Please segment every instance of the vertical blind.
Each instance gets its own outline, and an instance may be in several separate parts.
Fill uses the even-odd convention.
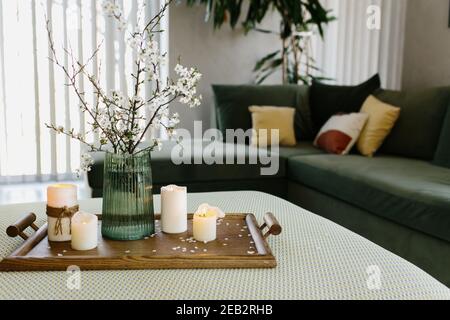
[[[401,83],[403,60],[403,49],[407,0],[322,0],[323,5],[328,9],[332,9],[333,15],[338,18],[328,26],[323,41],[315,36],[312,41],[313,56],[321,70],[320,74],[332,79],[331,83],[350,85],[359,83],[379,72],[383,88],[394,89],[401,89]],[[381,14],[380,29],[369,29],[366,22],[372,13],[367,11],[369,6],[377,6]]]
[[[46,16],[50,20],[56,49],[60,59],[66,67],[70,67],[73,58],[64,52],[63,48],[67,48],[75,58],[82,61],[91,56],[96,47],[102,43],[98,56],[90,62],[89,71],[100,79],[102,85],[106,90],[119,89],[126,93],[132,86],[132,79],[129,75],[133,69],[132,58],[137,54],[128,49],[124,41],[125,31],[119,31],[114,24],[114,19],[103,15],[102,8],[102,1],[90,0],[9,0],[0,2],[0,182],[29,181],[74,178],[72,173],[79,165],[81,148],[79,143],[65,136],[56,134],[45,127],[44,123],[55,123],[82,133],[90,141],[98,140],[98,134],[87,131],[86,120],[78,108],[79,103],[75,95],[68,86],[64,74],[48,59],[51,55],[46,32]],[[137,25],[144,26],[145,20],[154,15],[164,3],[164,0],[115,0],[122,9],[131,26]],[[78,85],[88,101],[94,104],[94,89],[81,76],[78,80]],[[161,50],[168,51],[168,32],[158,34]],[[166,31],[169,25],[167,12],[161,24]],[[168,73],[167,64],[160,69],[161,77],[165,78]],[[146,96],[151,94],[152,88],[146,87]]]

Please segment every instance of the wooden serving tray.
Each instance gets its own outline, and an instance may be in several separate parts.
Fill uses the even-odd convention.
[[[12,237],[19,235],[26,241],[10,255],[0,262],[0,271],[65,271],[70,266],[74,265],[83,270],[161,269],[220,268],[274,268],[277,264],[266,239],[270,234],[278,235],[281,231],[281,227],[272,213],[265,213],[264,222],[259,228],[254,214],[227,214],[225,218],[218,221],[217,230],[217,240],[206,243],[192,240],[192,214],[188,214],[188,232],[174,235],[162,233],[159,226],[160,216],[156,214],[155,221],[156,234],[145,239],[133,241],[115,241],[101,237],[101,215],[99,215],[99,229],[98,248],[87,251],[76,251],[71,248],[70,242],[52,242],[47,239],[47,223],[38,229],[34,223],[37,216],[33,213],[29,213],[19,221],[7,229],[7,234]],[[29,237],[23,231],[31,226],[36,232]],[[263,234],[265,227],[267,232]]]

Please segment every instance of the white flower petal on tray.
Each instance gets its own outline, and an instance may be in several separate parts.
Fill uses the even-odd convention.
[[[226,217],[225,216],[225,214],[220,208],[213,206],[211,206],[207,203],[202,203],[195,212],[195,214],[200,215],[205,214],[210,211],[212,211],[216,213],[216,215],[217,219]]]

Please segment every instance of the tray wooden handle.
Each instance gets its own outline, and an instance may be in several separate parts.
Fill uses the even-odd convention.
[[[29,227],[30,227],[36,231],[39,229],[34,223],[36,220],[36,215],[33,213],[28,213],[20,219],[14,224],[8,227],[6,231],[7,235],[11,237],[14,237],[19,236],[23,239],[27,241],[28,237],[23,231]]]
[[[264,223],[260,226],[260,230],[262,230],[267,227],[268,231],[263,235],[265,239],[266,238],[271,235],[278,235],[282,232],[282,228],[280,224],[272,212],[268,212],[264,215],[263,220],[264,218]]]

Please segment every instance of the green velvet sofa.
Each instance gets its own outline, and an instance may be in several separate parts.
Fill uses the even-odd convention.
[[[324,104],[341,99],[334,86],[245,86],[213,86],[218,129],[222,131],[239,128],[246,129],[251,128],[251,119],[247,109],[249,105],[290,106],[296,108],[295,128],[298,144],[294,147],[279,147],[279,172],[272,176],[261,176],[259,164],[231,165],[184,164],[176,166],[170,160],[172,144],[167,142],[161,151],[153,153],[152,167],[155,193],[163,185],[173,183],[187,185],[190,192],[225,190],[256,190],[270,193],[284,198],[312,212],[334,221],[410,261],[429,273],[450,287],[450,88],[435,88],[411,92],[398,92],[366,87],[373,94],[383,101],[401,107],[401,114],[399,120],[377,155],[371,158],[364,157],[354,152],[346,156],[327,154],[313,146],[312,141],[320,125],[315,119],[325,118]],[[89,183],[93,190],[93,196],[102,196],[103,154],[96,154],[94,166],[88,176]],[[333,98],[329,101],[320,101],[328,91]],[[341,92],[354,90],[349,87],[343,87]],[[360,100],[353,108],[360,107]],[[365,99],[367,93],[357,99]],[[352,104],[345,102],[346,108]]]

